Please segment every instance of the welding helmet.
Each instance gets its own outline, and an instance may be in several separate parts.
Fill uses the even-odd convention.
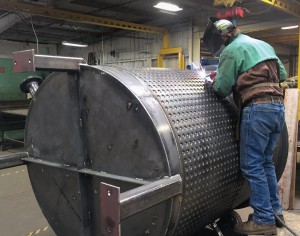
[[[214,24],[217,29],[219,34],[222,35],[226,35],[226,34],[231,32],[232,30],[236,28],[236,26],[231,22],[225,19],[221,19],[215,22],[214,23]]]
[[[220,21],[220,19],[215,17],[211,17],[208,19],[208,23],[207,25],[203,36],[203,40],[204,44],[214,57],[219,57],[221,53],[225,47],[224,40],[223,40],[221,35],[215,25],[215,22]]]

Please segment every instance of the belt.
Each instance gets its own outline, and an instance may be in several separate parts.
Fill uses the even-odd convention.
[[[246,103],[242,105],[244,106],[248,106],[254,104],[259,104],[276,103],[283,103],[284,100],[283,99],[281,96],[268,96],[264,97],[256,98],[249,100],[251,101],[244,102]]]

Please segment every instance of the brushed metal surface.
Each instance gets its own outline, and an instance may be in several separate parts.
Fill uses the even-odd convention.
[[[82,228],[88,227],[92,235],[101,235],[99,219],[101,210],[99,188],[102,177],[93,173],[104,173],[108,176],[118,176],[118,178],[105,179],[106,183],[120,187],[121,192],[133,189],[138,185],[122,180],[122,176],[128,179],[141,179],[149,182],[179,174],[182,179],[182,194],[126,219],[121,224],[122,235],[129,236],[152,235],[190,235],[240,204],[248,198],[248,194],[243,189],[243,180],[239,167],[238,143],[235,138],[236,124],[236,111],[228,100],[216,97],[211,88],[197,71],[149,68],[139,69],[126,69],[113,67],[80,65],[80,75],[73,78],[65,73],[57,73],[47,77],[38,90],[31,104],[26,125],[26,146],[30,158],[43,160],[47,163],[54,162],[66,167],[58,169],[53,165],[44,166],[42,161],[38,163],[31,162],[28,167],[32,185],[38,201],[45,215],[57,235],[82,235]],[[89,222],[82,222],[87,216],[83,209],[88,209]],[[79,171],[74,173],[74,168],[91,170],[84,173]],[[83,188],[85,195],[81,194]],[[72,170],[68,171],[68,165]]]
[[[236,198],[242,184],[242,180],[239,169],[238,146],[234,135],[236,127],[235,113],[231,108],[229,103],[216,97],[210,87],[196,71],[184,71],[164,69],[143,69],[130,71],[135,75],[143,80],[164,109],[166,115],[172,127],[181,156],[181,161],[184,191],[183,203],[177,227],[174,231],[174,235],[185,235],[197,229],[200,225],[204,226],[220,216],[230,208]]]

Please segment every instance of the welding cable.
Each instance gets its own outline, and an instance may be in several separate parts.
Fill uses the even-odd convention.
[[[274,214],[277,220],[288,230],[295,236],[300,236],[296,233],[290,228],[285,224],[286,223],[282,221],[277,214]]]
[[[272,9],[275,5],[276,1],[274,1],[274,2],[271,6],[264,10],[260,12],[257,12],[255,13],[251,11],[246,8],[243,8],[243,10],[249,14],[254,15],[259,15],[263,14],[268,11]]]
[[[36,39],[37,54],[39,54],[39,42],[36,32],[34,28],[32,17],[32,14],[31,16],[31,26]]]

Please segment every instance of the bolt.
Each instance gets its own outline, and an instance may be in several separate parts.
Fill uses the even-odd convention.
[[[129,110],[132,106],[133,102],[131,102],[131,101],[127,103],[127,109]]]

